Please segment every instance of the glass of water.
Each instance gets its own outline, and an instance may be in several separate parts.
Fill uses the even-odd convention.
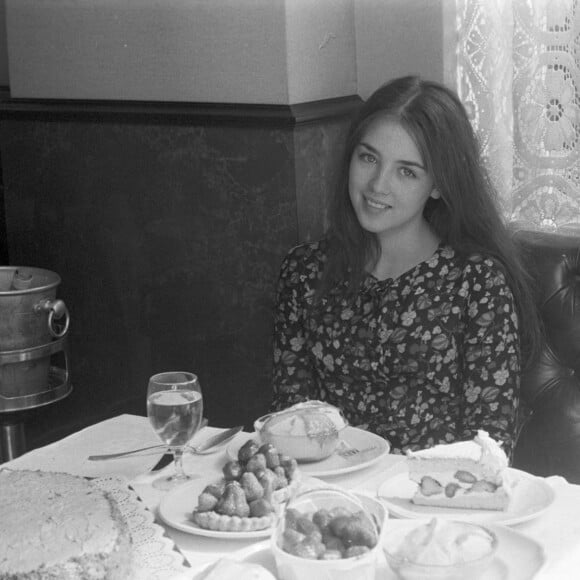
[[[184,472],[182,462],[184,448],[199,428],[203,414],[203,400],[201,388],[198,378],[195,374],[188,372],[170,371],[156,374],[149,379],[147,393],[147,412],[150,423],[162,442],[166,444],[174,456],[175,471],[172,475],[155,480],[153,486],[158,489],[169,490],[179,484],[186,482],[192,478]]]

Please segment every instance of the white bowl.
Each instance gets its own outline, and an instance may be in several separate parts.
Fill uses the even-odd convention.
[[[348,423],[339,409],[328,404],[317,401],[308,401],[278,412],[265,415],[257,419],[254,423],[254,428],[262,444],[271,443],[278,452],[290,456],[300,463],[320,461],[332,455],[338,446],[342,432]]]
[[[301,494],[292,499],[287,506],[285,512],[280,519],[271,539],[271,547],[276,563],[279,580],[376,580],[376,572],[381,552],[381,538],[388,516],[388,512],[381,502],[371,497],[350,493],[334,488],[318,488]],[[361,555],[328,560],[304,558],[290,553],[282,549],[285,513],[289,508],[303,514],[312,513],[321,508],[330,509],[337,506],[345,507],[352,513],[364,511],[376,533],[376,545]]]

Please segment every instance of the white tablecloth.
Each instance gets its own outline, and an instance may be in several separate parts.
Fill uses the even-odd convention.
[[[164,494],[151,487],[152,480],[167,474],[174,467],[170,466],[158,472],[149,472],[163,454],[142,456],[98,462],[88,462],[88,455],[147,446],[157,442],[147,418],[130,415],[122,415],[85,429],[49,446],[32,451],[0,467],[68,472],[77,475],[93,477],[113,475],[125,477],[145,504],[155,513]],[[554,488],[556,498],[549,510],[538,517],[513,527],[543,545],[546,556],[546,565],[536,577],[537,580],[569,580],[580,578],[580,486],[570,484],[561,477],[551,477],[546,480]],[[222,540],[192,535],[166,526],[166,531],[194,569],[252,545],[256,540]],[[372,466],[362,470],[331,478],[329,482],[355,490],[364,490],[374,493],[385,479],[385,472],[402,460],[400,456],[388,455]],[[218,478],[221,468],[227,459],[223,448],[219,453],[203,456],[187,455],[184,460],[185,469],[204,478]],[[197,435],[199,441],[211,435],[216,429],[209,426]]]

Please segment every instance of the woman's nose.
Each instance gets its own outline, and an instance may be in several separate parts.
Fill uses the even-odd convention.
[[[387,195],[391,192],[391,185],[392,177],[389,170],[386,168],[382,168],[377,166],[377,167],[371,178],[370,183],[372,190],[376,193]]]

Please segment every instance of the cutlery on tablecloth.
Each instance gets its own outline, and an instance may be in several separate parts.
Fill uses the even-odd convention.
[[[197,445],[189,445],[185,447],[185,452],[196,454],[203,454],[211,450],[216,447],[225,443],[231,439],[244,428],[242,426],[237,426],[223,431],[212,436]],[[158,445],[124,452],[99,455],[92,455],[87,458],[93,461],[113,459],[125,457],[129,455],[136,454],[155,449],[161,450],[169,448],[165,445]]]
[[[348,458],[371,451],[376,449],[376,444],[362,449],[360,449],[353,447],[349,444],[343,440],[341,440],[341,448],[337,452],[338,455],[344,458]]]

